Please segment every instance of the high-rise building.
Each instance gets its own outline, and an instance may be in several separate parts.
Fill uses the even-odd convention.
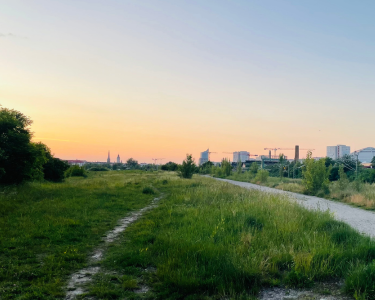
[[[329,157],[335,160],[344,156],[345,155],[349,155],[350,153],[350,146],[342,145],[338,145],[336,146],[327,146],[327,157]]]
[[[118,153],[117,159],[117,163],[120,163],[121,162],[119,154]]]
[[[110,150],[108,153],[107,163],[110,163]]]
[[[237,161],[246,162],[244,161],[249,160],[249,157],[250,153],[246,151],[240,151],[238,152],[233,152],[233,162],[239,162]]]
[[[207,150],[200,153],[199,164],[200,165],[204,164],[204,163],[209,161],[209,149],[207,149]]]

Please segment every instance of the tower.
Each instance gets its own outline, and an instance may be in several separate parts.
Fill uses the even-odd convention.
[[[120,163],[120,157],[118,153],[117,159],[117,163]]]
[[[296,162],[299,161],[299,145],[295,145],[295,160]]]
[[[110,163],[110,151],[108,151],[108,154],[107,163]]]

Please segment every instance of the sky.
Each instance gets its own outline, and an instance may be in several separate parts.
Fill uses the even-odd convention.
[[[200,152],[210,148],[212,162],[232,155],[222,152],[245,151],[258,155],[269,154],[264,148],[293,148],[298,145],[303,149],[314,149],[313,156],[326,156],[326,146],[341,144],[350,145],[352,151],[373,145],[373,113],[375,109],[375,1],[320,0],[310,1],[261,0],[257,1],[191,0],[63,0],[0,0],[0,105],[21,111],[33,120],[34,141],[41,141],[50,147],[55,156],[64,159],[84,159],[90,161],[105,161],[110,149],[112,162],[118,154],[124,162],[131,157],[141,162],[152,162],[152,158],[163,158],[160,162],[174,161],[180,163],[190,152],[198,162]],[[293,159],[293,151],[285,150],[284,154]]]

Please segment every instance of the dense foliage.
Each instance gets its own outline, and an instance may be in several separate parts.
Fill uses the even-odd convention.
[[[29,180],[42,180],[61,181],[64,176],[64,172],[67,168],[67,164],[58,159],[53,157],[48,147],[41,143],[35,143],[31,142],[32,135],[30,129],[32,123],[31,119],[20,112],[15,110],[4,108],[0,108],[0,184],[17,184]]]
[[[68,177],[78,177],[82,176],[83,177],[87,177],[87,173],[84,167],[81,167],[77,165],[73,165],[65,172],[65,176]]]
[[[178,164],[175,163],[170,161],[170,162],[167,163],[161,166],[161,170],[168,171],[177,171],[178,169]]]
[[[303,173],[303,179],[302,183],[304,186],[306,193],[311,194],[315,194],[319,191],[326,193],[328,192],[329,178],[328,180],[330,169],[326,169],[325,163],[325,159],[315,160],[312,157],[311,152],[308,152],[307,156],[304,162]]]
[[[184,178],[191,179],[193,175],[196,171],[196,166],[191,154],[187,154],[186,158],[183,162],[181,166],[179,167],[179,171],[178,173],[181,178]]]

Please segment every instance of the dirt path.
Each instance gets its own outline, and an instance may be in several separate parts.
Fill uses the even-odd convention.
[[[98,262],[102,260],[105,251],[109,244],[115,241],[118,237],[130,224],[134,222],[146,211],[151,209],[156,206],[156,203],[163,197],[161,196],[152,200],[152,204],[149,205],[138,211],[132,213],[128,216],[120,220],[115,228],[105,234],[103,238],[104,245],[101,246],[95,249],[89,259],[89,266],[71,275],[68,283],[66,295],[66,300],[71,300],[75,299],[78,295],[82,295],[86,292],[85,285],[91,281],[93,276],[100,271],[100,267],[98,266]]]
[[[279,190],[278,189],[261,186],[255,184],[225,179],[213,178],[217,180],[226,182],[249,189],[253,189],[269,193],[286,195],[295,200],[301,205],[309,209],[313,209],[328,210],[333,213],[335,218],[348,224],[362,233],[375,238],[375,213],[351,206],[346,204],[325,199],[312,196],[308,196],[296,193]]]

